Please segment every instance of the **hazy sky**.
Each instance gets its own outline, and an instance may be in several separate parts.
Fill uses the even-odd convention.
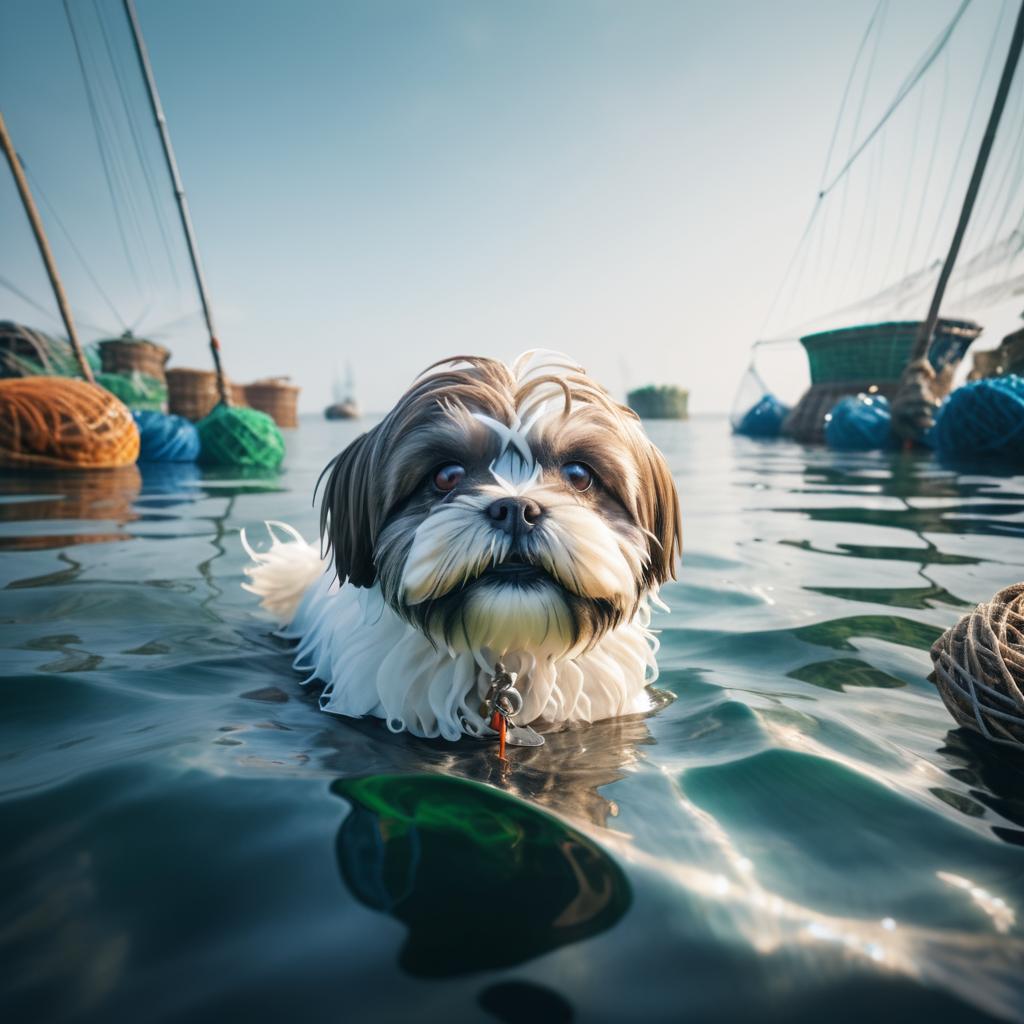
[[[237,379],[288,373],[303,387],[303,409],[327,403],[336,366],[351,361],[364,407],[385,409],[421,367],[445,355],[468,352],[509,357],[526,347],[557,347],[575,355],[614,392],[653,381],[688,385],[694,410],[728,409],[756,336],[783,330],[875,288],[944,251],[1006,48],[1017,3],[974,0],[933,69],[819,220],[805,276],[764,321],[813,204],[847,77],[877,0],[746,2],[403,0],[137,0],[195,220],[229,371]],[[0,5],[0,108],[34,179],[53,205],[42,210],[87,340],[137,321],[173,349],[176,365],[209,365],[198,320],[172,323],[197,309],[171,198],[118,0],[67,0],[88,71],[116,203],[112,203],[62,0],[4,0]],[[961,0],[889,0],[864,52],[834,151],[833,170],[873,123]],[[53,329],[53,303],[12,184],[0,174],[0,275],[48,309],[51,320],[0,289],[0,315]],[[1024,88],[1016,88],[977,245],[1007,219],[999,186],[1005,169],[1006,209],[1015,217]],[[952,190],[947,187],[979,82],[979,101]],[[53,216],[65,225],[114,308],[101,297]]]

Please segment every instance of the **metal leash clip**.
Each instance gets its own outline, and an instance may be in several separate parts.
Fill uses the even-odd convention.
[[[521,711],[523,704],[523,697],[515,688],[517,674],[508,670],[499,662],[495,664],[490,687],[480,709],[480,714],[499,735],[499,756],[504,756],[505,743],[516,746],[539,746],[544,744],[544,738],[528,725],[516,726],[513,719]]]

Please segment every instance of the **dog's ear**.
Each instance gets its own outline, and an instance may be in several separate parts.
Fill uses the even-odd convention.
[[[375,437],[378,427],[354,441],[328,464],[324,471],[327,477],[320,509],[321,543],[326,546],[326,554],[332,554],[340,583],[348,582],[357,587],[369,587],[376,581],[376,569],[373,556],[379,513],[374,500],[374,465]]]
[[[641,524],[648,533],[649,563],[646,573],[648,585],[659,585],[676,576],[676,566],[682,545],[681,513],[677,491],[670,471],[663,455],[653,444],[647,441],[640,459],[642,480],[638,501]]]

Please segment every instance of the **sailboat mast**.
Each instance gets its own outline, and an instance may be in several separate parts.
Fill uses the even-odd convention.
[[[71,347],[83,377],[94,384],[94,376],[82,349],[74,323],[67,297],[64,291],[40,217],[32,196],[22,167],[6,127],[4,119],[0,112],[0,145],[8,161],[21,199],[37,242],[68,336]]]
[[[168,169],[172,182],[197,288],[209,336],[210,347],[216,372],[218,389],[221,401],[225,405],[231,405],[220,357],[220,344],[218,339],[187,199],[170,138],[166,119],[159,96],[152,68],[133,0],[124,0],[124,5],[130,26],[136,51],[146,85],[151,107],[159,132]]]
[[[1024,2],[1022,2],[988,123],[984,134],[953,238],[939,277],[928,314],[916,342],[910,362],[924,358],[930,348],[945,291],[970,219],[1003,111],[1024,43]]]

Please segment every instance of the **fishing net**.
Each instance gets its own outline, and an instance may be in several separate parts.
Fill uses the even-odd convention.
[[[930,649],[935,669],[929,678],[936,686],[945,705],[957,722],[994,742],[1024,749],[1024,583],[1018,583],[999,592],[990,602],[981,604],[940,637]]]
[[[10,321],[0,321],[0,378],[52,375],[70,377],[78,377],[80,372],[72,347],[67,341]],[[86,360],[95,372],[100,368],[99,356],[94,346],[88,346],[84,349]]]
[[[284,439],[270,415],[251,408],[229,407],[221,404],[197,424],[201,447],[201,462],[213,465],[276,469],[285,455]]]
[[[108,372],[96,373],[96,382],[116,396],[132,410],[144,410],[163,411],[167,401],[167,386],[157,378],[138,371],[128,374]]]
[[[77,379],[41,376],[0,380],[0,467],[9,468],[110,468],[134,463],[139,453],[139,433],[127,407],[102,387]]]
[[[198,459],[200,452],[200,441],[196,426],[183,417],[150,410],[135,410],[133,415],[140,434],[139,462],[193,462]]]

